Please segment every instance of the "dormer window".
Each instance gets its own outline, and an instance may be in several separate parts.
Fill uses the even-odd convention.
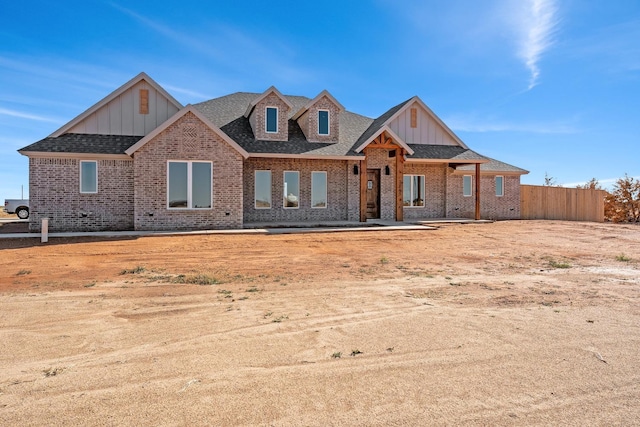
[[[330,131],[329,120],[329,111],[327,110],[318,110],[318,134],[321,135],[329,135]]]
[[[268,133],[278,133],[278,107],[266,107],[265,116],[266,116],[265,125],[265,131]]]

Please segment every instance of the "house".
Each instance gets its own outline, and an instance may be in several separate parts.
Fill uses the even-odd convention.
[[[468,148],[418,96],[396,105],[375,119],[347,111],[327,90],[312,98],[284,95],[273,86],[262,93],[235,93],[185,107],[146,74],[141,73],[49,136],[18,151],[29,158],[29,177],[31,208],[30,231],[39,231],[41,219],[48,216],[50,231],[221,229],[241,228],[250,223],[347,221],[386,220],[414,220],[432,218],[473,218],[514,219],[520,216],[520,177],[525,170],[485,157]]]

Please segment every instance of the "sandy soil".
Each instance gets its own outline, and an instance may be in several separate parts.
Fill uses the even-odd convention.
[[[5,211],[3,206],[1,207],[0,208],[0,218],[5,219],[18,219],[17,215],[13,214],[10,214]]]
[[[375,232],[300,235],[152,237],[132,239],[53,239],[44,246],[35,239],[0,240],[0,425],[373,425],[634,425],[640,417],[640,226],[532,221],[488,224],[445,226],[433,231]]]

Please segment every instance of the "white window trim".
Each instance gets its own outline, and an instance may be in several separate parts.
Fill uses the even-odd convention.
[[[273,205],[272,188],[272,171],[270,170],[255,170],[254,173],[254,207],[255,209],[266,210],[271,209]],[[256,187],[257,179],[257,173],[259,172],[269,172],[269,180],[270,202],[270,206],[268,207],[258,207],[257,204],[257,185]]]
[[[328,176],[326,171],[312,171],[311,174],[311,208],[314,209],[327,209],[328,205]],[[324,174],[325,178],[325,189],[324,194],[325,206],[321,207],[317,207],[313,206],[314,193],[313,184],[313,174],[317,174],[315,173]]]
[[[496,197],[503,197],[504,195],[504,176],[497,175],[495,178],[496,180]],[[498,194],[497,178],[501,178],[501,183],[500,194]]]
[[[403,184],[404,182],[404,177],[407,176],[413,177],[415,176],[422,177],[422,182],[423,200],[423,204],[422,206],[418,205],[414,205],[406,206],[405,207],[403,203],[403,208],[415,209],[416,208],[425,208],[426,206],[426,194],[425,196],[426,188],[426,182],[425,175],[415,174],[404,174],[403,177]],[[413,188],[413,180],[411,180],[411,189],[410,189],[412,196],[414,195]],[[411,199],[411,203],[413,203],[413,196]]]
[[[473,175],[463,175],[463,179],[462,186],[463,197],[472,197],[473,195]],[[465,194],[464,191],[464,181],[466,177],[469,177],[470,183],[469,187],[470,191],[470,193],[469,194]]]
[[[97,194],[98,192],[98,161],[94,160],[81,160],[79,163],[79,180],[80,178],[79,186],[79,190],[81,194]],[[96,191],[82,191],[82,164],[85,163],[95,163],[96,166],[95,171]]]
[[[166,177],[166,206],[168,210],[193,210],[197,211],[212,210],[213,208],[213,166],[212,161],[202,160],[167,160]],[[206,163],[210,164],[211,178],[210,186],[211,192],[211,207],[207,208],[195,208],[191,207],[193,202],[192,197],[192,167],[193,163]],[[170,163],[187,163],[187,208],[179,207],[169,207],[169,167]]]
[[[286,171],[283,171],[282,191],[283,196],[282,203],[283,209],[299,209],[300,207],[300,171],[290,171],[284,170]],[[285,178],[286,173],[297,173],[298,175],[298,202],[297,206],[293,207],[286,207],[284,201],[287,196],[286,195],[284,189],[284,184],[286,183]]]
[[[318,109],[317,126],[317,132],[319,136],[330,136],[331,131],[330,128],[331,123],[330,115],[330,111],[326,109]],[[325,134],[321,134],[320,131],[320,117],[319,113],[322,111],[327,112],[327,133]]]
[[[276,106],[265,106],[265,116],[264,114],[265,120],[265,125],[264,130],[265,128],[265,133],[273,134],[277,134],[279,130],[279,108]],[[276,111],[276,130],[274,131],[268,131],[268,117],[267,110],[270,108],[275,109]]]

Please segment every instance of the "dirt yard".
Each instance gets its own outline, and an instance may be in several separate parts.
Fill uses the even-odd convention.
[[[281,235],[220,235],[123,239],[52,239],[45,246],[36,239],[0,239],[0,425],[220,425],[300,426],[331,425],[383,426],[398,425],[638,425],[640,410],[640,226],[534,221],[514,221],[489,224],[444,226],[434,231],[372,232]]]

